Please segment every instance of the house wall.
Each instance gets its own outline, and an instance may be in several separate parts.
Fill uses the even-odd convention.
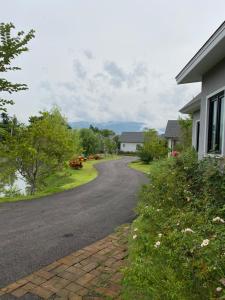
[[[177,146],[175,145],[180,142],[179,141],[177,138],[167,138],[167,145],[171,152],[173,151],[175,146]]]
[[[137,145],[143,146],[142,145],[144,144],[140,143],[125,143],[121,142],[120,147],[120,151],[125,152],[136,152],[137,150]]]
[[[196,129],[198,120],[199,122],[200,120],[200,110],[199,110],[193,113],[192,133],[192,145],[195,149],[196,147],[197,137],[196,135],[197,131]],[[201,123],[200,125],[200,136],[201,134]]]
[[[205,155],[207,154],[208,131],[207,127],[208,123],[208,98],[219,92],[223,90],[225,90],[225,59],[223,59],[223,60],[203,76],[202,83],[202,94],[201,107],[200,126],[200,130],[199,153],[199,158],[201,158]],[[225,142],[224,140],[222,147],[222,155],[225,156]]]

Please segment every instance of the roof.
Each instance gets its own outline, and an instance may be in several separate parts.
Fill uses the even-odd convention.
[[[179,122],[178,120],[168,120],[165,133],[165,138],[179,138],[181,135],[180,127]]]
[[[143,143],[144,141],[144,132],[122,132],[122,134],[120,136],[120,142],[125,143]]]
[[[201,93],[200,93],[196,96],[184,106],[178,111],[182,113],[185,114],[190,114],[200,109],[201,99]]]
[[[176,77],[177,83],[180,84],[185,83],[198,82],[202,81],[202,75],[208,71],[225,57],[225,21],[219,27],[210,37],[206,42],[200,49],[186,65],[180,72]]]

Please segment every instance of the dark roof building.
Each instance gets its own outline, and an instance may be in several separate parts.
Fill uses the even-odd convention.
[[[120,139],[119,139],[121,143],[143,143],[144,141],[144,132],[122,132],[121,136],[120,134]]]
[[[165,134],[165,138],[172,138],[179,139],[181,135],[181,132],[179,122],[178,120],[168,120],[168,122],[166,128]]]

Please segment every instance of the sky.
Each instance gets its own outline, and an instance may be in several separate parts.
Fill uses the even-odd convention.
[[[28,84],[29,89],[12,95],[16,104],[8,109],[10,114],[16,114],[20,121],[27,122],[29,115],[37,115],[39,111],[51,109],[56,104],[69,121],[85,121],[96,122],[119,121],[131,121],[144,122],[149,128],[164,128],[168,119],[176,119],[180,108],[194,97],[201,89],[200,83],[180,85],[176,84],[175,77],[197,51],[224,20],[225,4],[224,0],[102,0],[0,0],[0,22],[13,22],[17,30],[29,31],[34,28],[36,37],[29,44],[29,52],[24,53],[13,63],[20,66],[23,70],[9,73],[5,77],[16,82]]]

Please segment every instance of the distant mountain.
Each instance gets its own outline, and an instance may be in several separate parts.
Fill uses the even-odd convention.
[[[89,128],[90,125],[94,125],[92,126],[97,127],[100,129],[108,129],[112,130],[116,133],[119,134],[124,131],[142,131],[145,126],[145,124],[140,122],[118,122],[114,121],[108,122],[91,122],[81,121],[79,122],[69,122],[69,125],[73,128]]]

